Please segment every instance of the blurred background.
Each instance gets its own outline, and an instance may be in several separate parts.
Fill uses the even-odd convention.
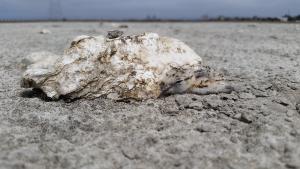
[[[300,20],[300,0],[0,0],[0,21],[15,21],[38,20],[117,20],[202,20],[254,20],[265,19],[272,20],[276,19],[281,20]]]

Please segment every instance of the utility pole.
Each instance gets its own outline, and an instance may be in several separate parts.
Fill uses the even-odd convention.
[[[59,20],[63,19],[62,17],[62,13],[61,0],[50,0],[49,3],[49,19],[52,20]]]

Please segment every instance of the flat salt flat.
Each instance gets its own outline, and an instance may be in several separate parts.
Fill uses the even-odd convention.
[[[110,168],[300,168],[300,32],[300,24],[235,23],[109,23],[89,22],[63,23],[55,22],[53,23],[0,23],[0,30],[0,168]],[[170,96],[162,99],[128,103],[112,101],[108,99],[80,100],[69,103],[62,101],[48,102],[31,95],[20,87],[19,81],[23,72],[21,60],[31,52],[49,51],[60,55],[75,36],[82,35],[99,35],[118,28],[121,24],[129,25],[129,29],[122,29],[127,35],[145,32],[156,32],[161,35],[173,37],[184,41],[200,55],[206,64],[224,73],[229,82],[234,85],[235,91],[231,94],[224,94],[200,96],[191,94]],[[39,34],[42,29],[51,30],[48,34]]]

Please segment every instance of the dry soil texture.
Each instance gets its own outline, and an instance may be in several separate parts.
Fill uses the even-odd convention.
[[[229,82],[236,88],[232,94],[223,94],[202,96],[194,95],[177,95],[155,100],[126,103],[113,101],[101,98],[93,100],[79,100],[68,103],[64,101],[51,102],[43,100],[33,93],[20,88],[19,80],[23,71],[21,61],[28,53],[46,50],[60,55],[74,37],[82,34],[91,35],[106,34],[107,30],[118,29],[118,23],[13,23],[0,25],[0,168],[34,169],[45,168],[51,169],[60,168],[128,168],[185,168],[288,168],[293,169],[300,168],[300,25],[292,24],[227,23],[126,23],[130,28],[121,28],[128,34],[149,31],[177,38],[187,43],[200,55],[207,64],[224,73]],[[49,29],[51,34],[39,34],[42,29]]]

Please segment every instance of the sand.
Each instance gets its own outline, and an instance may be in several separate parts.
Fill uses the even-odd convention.
[[[19,81],[24,70],[22,59],[31,52],[46,51],[61,54],[74,37],[81,34],[90,35],[106,34],[108,30],[118,29],[118,23],[5,23],[0,24],[0,168],[32,169],[75,168],[97,169],[126,168],[180,168],[184,169],[197,168],[284,168],[294,169],[300,168],[300,25],[294,24],[230,23],[125,23],[130,28],[121,28],[126,34],[130,34],[147,31],[177,38],[185,42],[195,50],[207,64],[223,73],[229,82],[236,89],[230,94],[224,94],[200,96],[190,94],[169,96],[169,97],[141,102],[115,102],[107,99],[79,100],[72,102],[44,100],[33,93],[20,87]],[[47,29],[51,33],[39,34],[42,29]]]

